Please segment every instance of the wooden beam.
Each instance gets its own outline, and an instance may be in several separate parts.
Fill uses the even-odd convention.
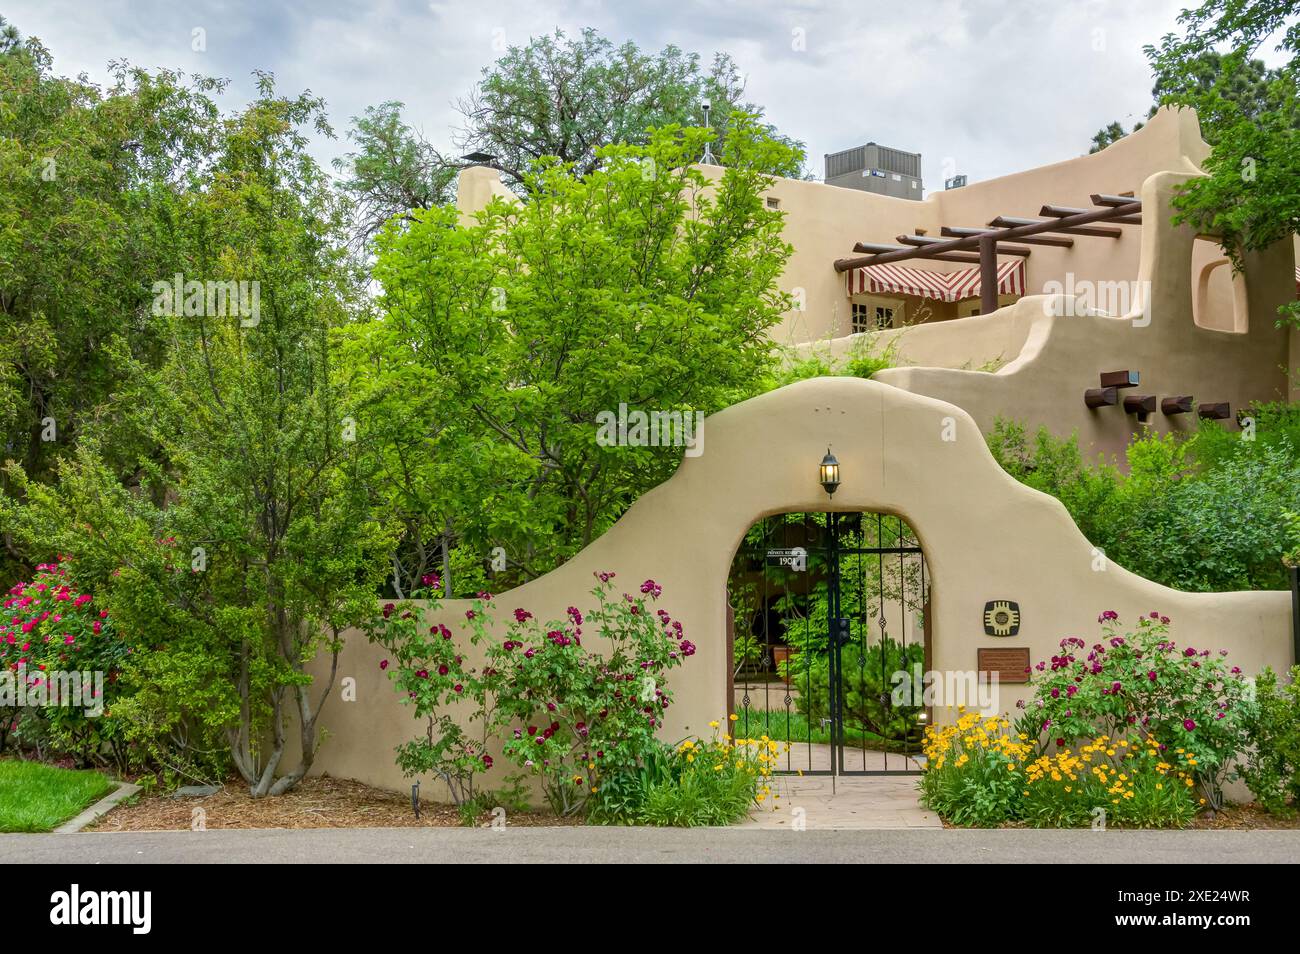
[[[1161,409],[1162,413],[1168,416],[1189,413],[1193,410],[1193,396],[1185,396],[1167,397],[1161,400]]]
[[[1040,215],[1059,218],[1081,214],[1092,210],[1070,207],[1045,205],[1040,208]],[[1112,217],[1104,220],[1111,223],[1140,225],[1143,221],[1140,214],[1120,216]]]
[[[998,309],[997,255],[999,247],[997,237],[993,234],[985,234],[978,237],[979,245],[981,292],[981,315],[991,314]]]
[[[1155,412],[1157,405],[1157,397],[1153,395],[1126,395],[1123,400],[1123,405],[1126,413],[1144,415]]]
[[[1096,237],[1119,238],[1124,234],[1121,229],[1109,226],[1067,226],[1063,225],[1043,230],[1045,231]],[[1027,226],[1033,224],[1051,223],[1062,220],[1024,218],[1005,216],[999,216],[988,223],[989,225],[1009,228]]]
[[[1225,420],[1231,418],[1230,404],[1226,402],[1205,402],[1198,405],[1197,410],[1198,416],[1203,419],[1220,420]]]
[[[945,242],[945,239],[918,235],[898,235],[896,240],[907,245],[918,247],[922,247]],[[1013,255],[1027,258],[1031,253],[1030,249],[1018,246],[997,244],[997,255]],[[992,230],[984,234],[996,234],[998,230]]]
[[[879,264],[916,258],[932,257],[941,253],[967,250],[980,247],[986,244],[995,249],[997,241],[1050,232],[1074,231],[1078,235],[1078,228],[1112,217],[1116,214],[1127,214],[1135,210],[1127,206],[1121,206],[1114,209],[1108,207],[1058,220],[1032,221],[1026,224],[1009,228],[995,238],[987,235],[965,237],[916,248],[888,252],[865,258],[846,258],[837,260],[834,264],[836,271],[844,271],[864,265]],[[988,261],[982,259],[981,268],[988,267]]]
[[[1058,236],[1040,235],[1019,238],[1019,242],[1028,245],[1056,246],[1069,248],[1073,246],[1074,242],[1072,238]],[[976,236],[990,232],[999,232],[1004,230],[999,229],[983,228],[955,227],[943,226],[941,230],[942,235],[950,237],[957,237]]]
[[[1104,371],[1100,375],[1100,383],[1102,387],[1109,387],[1126,388],[1138,386],[1140,379],[1140,372],[1133,370]]]
[[[1137,199],[1133,195],[1125,196],[1095,193],[1090,195],[1090,201],[1096,206],[1102,206],[1117,207],[1135,203],[1141,206],[1141,200]]]
[[[978,254],[973,252],[950,252],[929,256],[933,260],[937,261],[973,264],[980,262]],[[888,252],[911,250],[906,246],[890,245],[884,244],[859,242],[854,245],[854,252],[881,254]],[[870,261],[863,260],[861,264],[870,264]]]
[[[1118,393],[1116,387],[1091,388],[1085,391],[1085,402],[1088,407],[1094,409],[1102,407],[1116,405],[1118,400]]]

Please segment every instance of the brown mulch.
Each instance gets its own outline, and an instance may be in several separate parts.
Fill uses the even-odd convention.
[[[1245,805],[1227,807],[1213,815],[1205,814],[1198,816],[1190,827],[1199,830],[1300,829],[1300,816],[1285,817],[1269,813],[1252,803]]]
[[[292,829],[394,827],[458,827],[462,823],[455,807],[421,800],[421,817],[417,820],[412,811],[409,796],[376,788],[358,782],[324,776],[307,778],[287,794],[253,800],[245,784],[237,780],[228,781],[220,791],[207,797],[174,797],[166,793],[142,796],[116,807],[87,830],[102,832],[191,830],[194,808],[203,808],[205,829]],[[579,824],[579,820],[539,812],[509,812],[508,825],[529,827]],[[491,813],[480,818],[480,824],[490,824]]]

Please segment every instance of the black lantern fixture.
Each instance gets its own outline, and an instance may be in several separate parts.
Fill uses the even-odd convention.
[[[839,464],[829,448],[820,465],[819,469],[820,483],[829,495],[833,496],[840,483],[839,470]]]

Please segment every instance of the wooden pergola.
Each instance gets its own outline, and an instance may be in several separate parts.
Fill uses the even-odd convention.
[[[1000,215],[988,222],[986,227],[941,227],[942,238],[917,234],[896,236],[897,245],[862,242],[855,244],[853,252],[870,254],[835,260],[836,272],[845,272],[859,267],[922,259],[950,262],[978,263],[980,267],[981,313],[989,314],[998,308],[997,256],[1002,255],[1029,257],[1028,244],[1072,248],[1075,236],[1119,239],[1124,233],[1117,225],[1141,225],[1142,202],[1131,195],[1098,194],[1091,194],[1092,209],[1043,204],[1038,214],[1043,218],[1022,218]]]

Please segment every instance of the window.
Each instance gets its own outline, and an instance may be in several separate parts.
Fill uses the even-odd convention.
[[[855,302],[851,304],[852,333],[857,334],[867,332],[873,330],[869,322],[869,315],[870,311],[869,306],[863,303]]]
[[[902,316],[902,304],[897,302],[882,305],[878,299],[873,302],[851,302],[852,334],[859,334],[889,329],[901,326]]]
[[[780,200],[773,197],[766,197],[766,207],[769,209],[778,209],[780,206]]]

